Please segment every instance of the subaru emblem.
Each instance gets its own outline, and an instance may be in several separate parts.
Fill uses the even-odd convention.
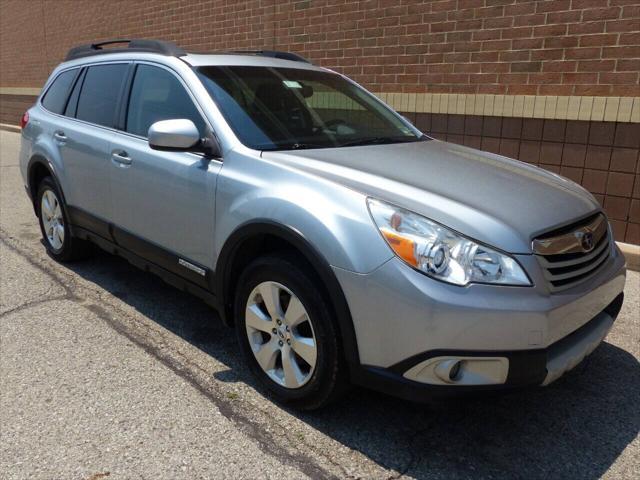
[[[588,252],[592,250],[594,246],[594,242],[593,233],[589,231],[582,233],[580,240],[581,245],[585,252]]]

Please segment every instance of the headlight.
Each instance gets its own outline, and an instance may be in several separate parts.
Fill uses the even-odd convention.
[[[531,282],[516,260],[511,257],[468,239],[443,226],[415,213],[378,200],[368,199],[368,207],[375,222],[384,238],[396,255],[413,267],[436,279],[462,286],[475,282],[507,285],[530,286]]]

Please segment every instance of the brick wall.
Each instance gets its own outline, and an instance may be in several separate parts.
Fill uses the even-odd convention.
[[[513,0],[452,0],[432,1],[368,0],[282,1],[268,0],[238,1],[201,0],[95,1],[6,0],[1,3],[0,80],[2,86],[40,86],[71,45],[112,37],[157,37],[175,41],[189,50],[257,48],[277,48],[299,52],[321,65],[338,69],[377,92],[385,91],[577,95],[639,95],[640,2],[631,0],[543,0],[526,2]]]
[[[428,1],[398,0],[314,0],[292,1],[260,0],[114,0],[102,2],[91,0],[0,0],[0,122],[15,124],[34,97],[7,93],[7,87],[39,88],[72,45],[108,38],[157,38],[171,40],[190,51],[253,49],[279,49],[297,52],[319,64],[343,72],[373,91],[385,95],[463,94],[473,98],[500,96],[527,96],[531,107],[537,99],[562,100],[570,107],[561,121],[540,113],[538,118],[518,118],[515,107],[508,117],[492,114],[460,115],[453,111],[400,108],[423,130],[437,137],[518,158],[572,178],[594,193],[609,214],[618,240],[640,244],[640,85],[640,0],[450,0]],[[570,111],[576,100],[580,107],[572,118]],[[521,117],[537,116],[523,109]]]

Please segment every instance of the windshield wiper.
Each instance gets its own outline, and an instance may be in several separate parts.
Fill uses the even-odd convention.
[[[349,146],[353,146],[376,145],[383,144],[402,143],[418,141],[422,140],[422,137],[394,136],[396,137],[368,137],[351,141],[340,144],[341,147]]]
[[[328,148],[332,146],[330,145],[316,144],[312,143],[296,142],[285,144],[281,144],[270,146],[271,147],[259,148],[262,150],[267,150],[271,151],[280,150],[294,150],[305,149],[324,148]]]

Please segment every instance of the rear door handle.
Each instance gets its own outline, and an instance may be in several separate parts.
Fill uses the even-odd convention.
[[[128,156],[127,152],[120,150],[121,151],[116,151],[112,152],[112,160],[120,164],[125,165],[129,165],[132,163],[132,159]]]
[[[64,142],[68,139],[67,138],[63,131],[57,131],[55,132],[54,133],[54,137],[56,141],[60,142]]]

